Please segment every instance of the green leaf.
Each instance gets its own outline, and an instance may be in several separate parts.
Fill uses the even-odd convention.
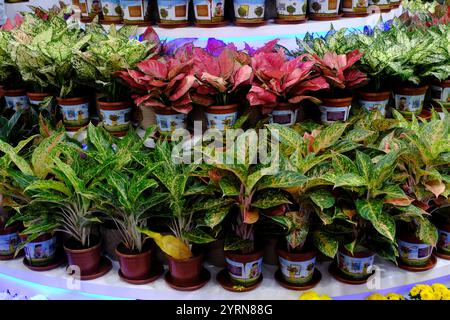
[[[38,191],[45,190],[54,190],[62,193],[69,197],[72,195],[71,190],[66,187],[64,183],[58,181],[50,180],[39,180],[32,182],[25,190],[25,192],[32,190]]]
[[[182,232],[182,236],[187,240],[192,243],[199,244],[204,244],[209,243],[215,241],[215,238],[198,228],[194,230],[189,232],[184,231]]]
[[[288,230],[289,233],[295,226],[293,222],[289,217],[285,216],[271,216],[270,218]]]
[[[349,251],[349,252],[353,254],[356,244],[356,240],[353,241],[349,243],[344,244],[344,248]]]
[[[340,175],[336,177],[335,182],[335,188],[343,186],[344,187],[361,187],[366,185],[366,182],[364,178],[356,174],[352,173],[348,173],[346,174]]]
[[[17,154],[13,147],[12,147],[7,143],[2,140],[0,140],[0,151],[1,151],[7,155],[11,160],[22,172],[23,173],[27,175],[32,175],[34,174],[30,166],[26,160],[22,157]]]
[[[275,207],[284,204],[291,204],[291,202],[282,193],[277,190],[269,190],[266,192],[264,192],[258,195],[258,196],[252,204],[251,203],[252,207],[262,209],[267,209]]]
[[[222,222],[229,212],[230,211],[230,207],[228,206],[224,206],[226,207],[221,207],[208,210],[205,215],[204,220],[204,224],[209,227],[213,228],[217,226]]]
[[[219,184],[224,196],[237,196],[240,194],[240,190],[239,189],[236,185],[231,179],[227,177],[224,177],[220,179]]]
[[[385,182],[389,180],[393,173],[399,155],[399,151],[391,151],[382,157],[376,164],[374,168],[373,173],[371,177],[370,185],[375,187],[381,185]]]
[[[348,124],[336,122],[326,127],[318,134],[314,140],[313,145],[313,152],[317,153],[331,146],[337,142],[342,135],[346,128]]]
[[[372,177],[372,174],[374,170],[374,166],[370,157],[364,153],[357,150],[356,155],[356,165],[358,169],[359,174],[364,178],[368,185],[369,182]]]
[[[394,218],[388,213],[383,211],[383,202],[380,200],[374,200],[356,199],[355,203],[358,214],[363,218],[371,222],[373,226],[379,233],[387,238],[392,241],[396,240],[395,239],[395,235],[396,227]]]
[[[334,258],[338,250],[339,244],[336,238],[335,238],[331,235],[330,234],[323,231],[315,231],[313,234],[313,241],[316,248],[325,255],[331,258]]]
[[[425,243],[435,247],[438,239],[438,232],[436,227],[427,219],[418,219],[420,220],[416,220],[418,224],[418,226],[416,232],[417,237]]]
[[[277,188],[284,189],[301,186],[307,181],[307,177],[299,173],[292,171],[282,171],[277,174],[263,177],[260,181],[258,185],[258,190],[270,188]]]
[[[230,236],[225,238],[224,249],[226,251],[231,251],[240,250],[248,248],[251,248],[253,245],[253,241],[247,240],[242,239],[235,236]]]
[[[334,206],[335,202],[335,198],[333,194],[329,191],[324,189],[320,189],[309,193],[309,196],[312,201],[322,210],[330,208]]]
[[[352,173],[356,174],[358,173],[356,165],[355,165],[351,159],[344,155],[338,153],[334,153],[332,159],[332,163],[334,171],[335,169],[336,174],[341,175],[348,173]]]

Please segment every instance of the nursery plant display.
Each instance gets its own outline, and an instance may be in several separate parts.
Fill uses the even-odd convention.
[[[123,12],[123,21],[125,24],[146,25],[151,24],[150,18],[149,5],[149,1],[143,0],[121,0],[120,2]]]
[[[369,15],[368,11],[369,1],[371,0],[344,0],[342,4],[342,10],[344,14],[344,17],[358,17],[365,16]]]
[[[124,16],[124,12],[123,8],[121,4],[124,1],[116,0],[103,0],[101,1],[102,13],[103,13],[102,18],[104,23],[118,23],[122,22]]]

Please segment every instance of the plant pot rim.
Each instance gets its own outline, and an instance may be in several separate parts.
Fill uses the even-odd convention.
[[[121,256],[127,258],[134,258],[141,257],[146,255],[151,254],[152,249],[153,249],[151,245],[146,248],[144,245],[143,248],[141,252],[135,254],[123,253],[120,251],[120,247],[125,245],[121,241],[115,249],[115,253],[119,256]]]
[[[429,87],[428,85],[419,86],[401,85],[394,89],[394,93],[396,94],[403,95],[420,95],[425,94]]]
[[[346,107],[351,106],[352,100],[353,100],[353,96],[348,96],[346,97],[332,98],[324,97],[320,97],[321,102],[320,106],[321,105],[328,107]]]
[[[18,222],[15,222],[11,225],[2,229],[0,229],[0,235],[6,235],[18,232],[21,228],[22,230],[22,226],[21,222],[17,221]]]
[[[300,104],[292,104],[288,102],[279,102],[274,108],[274,110],[294,110],[299,108],[300,106]]]
[[[32,98],[34,98],[34,100],[38,100],[36,99],[41,98],[43,99],[47,97],[51,96],[53,95],[47,92],[26,92],[27,96],[31,99]]]
[[[317,256],[317,250],[311,248],[306,250],[302,252],[290,252],[283,248],[279,245],[277,245],[276,250],[277,255],[289,261],[307,261],[312,259]]]
[[[216,114],[227,113],[231,113],[237,111],[239,105],[237,104],[231,104],[227,105],[215,105],[206,107],[206,112]]]
[[[63,106],[70,106],[79,104],[88,103],[89,101],[90,100],[86,97],[80,97],[64,98],[56,97],[58,105]]]
[[[436,85],[440,86],[444,88],[450,87],[450,79],[445,79],[447,80],[443,80],[439,81],[439,80],[433,82],[434,85]]]
[[[167,254],[166,255],[168,259],[178,263],[188,263],[196,260],[203,259],[204,257],[204,253],[202,252],[195,254],[191,257],[186,259],[177,259],[172,257]]]
[[[2,87],[4,96],[9,96],[13,97],[26,95],[27,93],[26,89],[25,88],[13,89],[9,89],[5,87]]]
[[[344,248],[339,248],[338,250],[340,253],[353,258],[368,258],[376,255],[377,254],[373,252],[365,248],[364,248],[365,250],[357,252],[353,252],[353,254],[346,249]]]
[[[96,249],[102,245],[100,244],[102,244],[100,239],[96,238],[95,239],[97,243],[94,245],[84,249],[72,249],[68,247],[67,248],[67,243],[72,240],[79,242],[72,237],[68,239],[67,239],[64,244],[63,246],[65,250],[71,253],[84,253],[92,251]]]
[[[408,233],[404,231],[402,231],[398,233],[396,237],[398,241],[399,240],[408,243],[417,244],[421,244],[428,245],[421,240],[412,233]],[[429,246],[431,246],[430,244]]]
[[[35,239],[29,242],[32,243],[36,243],[49,240],[55,237],[52,233],[47,232],[40,235]],[[19,235],[21,239],[26,240],[28,237],[28,235]]]
[[[241,260],[252,261],[260,259],[264,256],[264,250],[265,249],[261,248],[253,251],[249,253],[241,253],[241,252],[237,250],[231,251],[225,251],[225,257],[228,258],[232,260]]]
[[[104,97],[97,99],[97,102],[100,109],[109,110],[121,110],[130,108],[132,105],[131,101],[124,100],[124,101],[111,102],[103,101]]]
[[[391,95],[391,91],[384,90],[382,91],[366,91],[362,90],[358,92],[358,97],[361,99],[372,101],[383,101],[389,99],[390,95]]]

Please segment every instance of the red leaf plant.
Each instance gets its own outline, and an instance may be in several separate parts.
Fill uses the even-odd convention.
[[[128,70],[120,71],[118,74],[127,84],[137,92],[133,97],[136,105],[151,107],[167,110],[173,109],[178,112],[188,114],[192,109],[192,102],[190,92],[194,85],[196,80],[193,74],[193,60],[182,61],[178,58],[174,56],[167,56],[165,57],[153,58],[145,60],[136,65],[139,70]]]
[[[297,56],[295,59],[289,60],[282,48],[274,52],[270,50],[261,51],[255,54],[252,58],[252,65],[255,75],[253,84],[247,96],[247,98],[251,106],[262,106],[264,113],[269,113],[276,106],[281,103],[297,104],[306,99],[318,103],[317,99],[309,95],[310,92],[329,88],[327,81],[316,70],[315,66],[316,62],[308,55]]]

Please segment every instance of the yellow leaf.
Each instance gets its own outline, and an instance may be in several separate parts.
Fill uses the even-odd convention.
[[[168,255],[175,259],[180,260],[190,259],[193,255],[190,249],[184,242],[172,235],[163,235],[159,233],[153,232],[149,230],[139,229],[140,232],[144,234],[153,239],[160,249]]]

